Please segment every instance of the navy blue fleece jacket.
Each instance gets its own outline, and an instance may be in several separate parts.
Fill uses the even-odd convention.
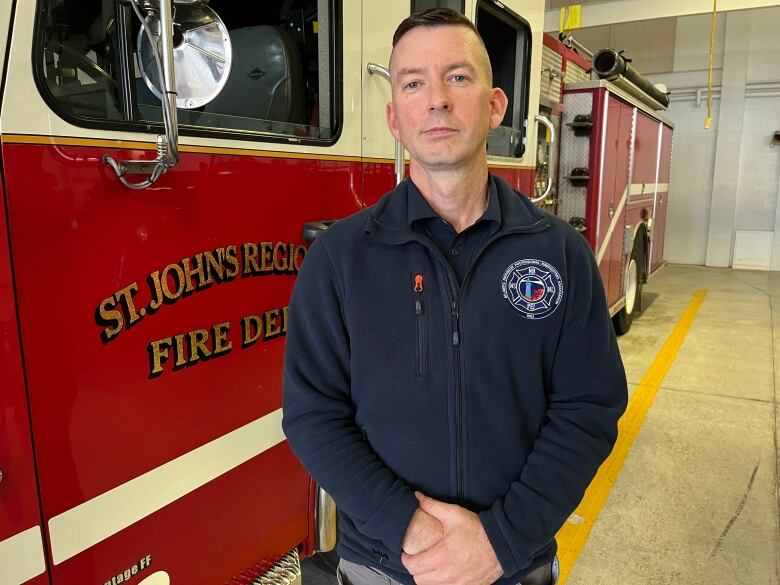
[[[297,280],[290,307],[284,377],[284,429],[291,447],[314,478],[333,496],[341,512],[339,553],[348,560],[376,567],[403,584],[415,583],[400,561],[402,539],[417,505],[413,490],[477,511],[505,574],[498,584],[516,584],[525,574],[554,557],[556,532],[576,506],[617,437],[617,421],[627,404],[626,378],[609,317],[599,272],[586,241],[566,223],[543,212],[499,178],[494,177],[501,209],[502,227],[481,247],[461,285],[437,246],[408,225],[408,179],[375,205],[333,225],[312,245]]]

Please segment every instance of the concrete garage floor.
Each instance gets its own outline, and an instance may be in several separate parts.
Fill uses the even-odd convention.
[[[565,573],[567,585],[780,585],[780,492],[778,488],[778,423],[780,412],[776,387],[780,378],[780,322],[780,273],[763,273],[671,265],[644,286],[643,313],[619,342],[632,395],[666,342],[696,291],[706,289],[706,295],[656,394],[642,426],[600,511],[593,510],[592,529],[583,546],[573,546]],[[335,580],[304,560],[303,579],[305,585],[332,585]]]
[[[637,584],[780,585],[780,552],[778,470],[778,420],[780,416],[776,386],[780,380],[780,323],[780,273],[765,273],[669,265],[645,286],[645,311],[619,343],[632,393],[697,289],[707,289],[706,296],[686,338],[665,378],[605,505],[567,581],[569,585]]]

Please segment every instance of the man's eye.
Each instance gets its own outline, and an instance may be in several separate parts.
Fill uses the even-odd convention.
[[[414,82],[410,82],[405,86],[409,89],[417,89],[419,86],[419,82],[417,81],[412,81]]]
[[[465,82],[467,79],[465,75],[453,75],[452,78],[455,81],[459,83]]]

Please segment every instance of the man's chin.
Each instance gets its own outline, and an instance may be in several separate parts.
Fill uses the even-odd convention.
[[[423,168],[432,172],[440,172],[471,168],[466,157],[451,154],[444,156],[429,156],[415,158],[416,163]]]

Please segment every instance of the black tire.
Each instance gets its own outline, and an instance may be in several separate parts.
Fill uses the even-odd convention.
[[[644,280],[640,253],[636,244],[635,245],[629,260],[629,265],[627,269],[625,290],[626,298],[626,304],[612,318],[613,326],[617,335],[622,335],[628,332],[634,319],[641,309],[642,284]]]

